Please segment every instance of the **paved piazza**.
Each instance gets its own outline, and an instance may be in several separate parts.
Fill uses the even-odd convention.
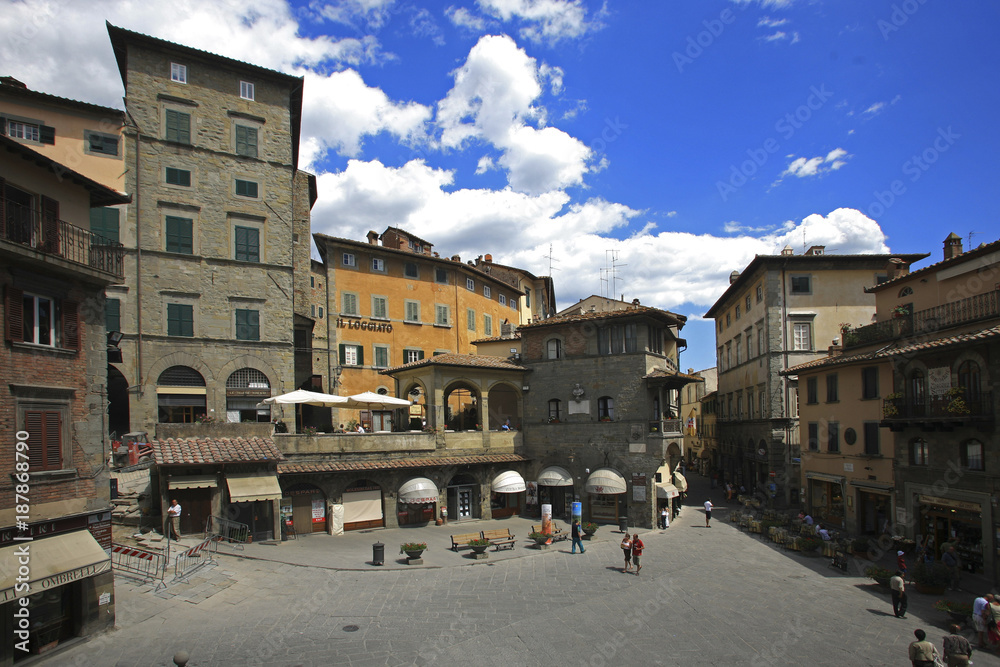
[[[832,665],[909,665],[906,654],[913,630],[922,626],[940,649],[947,616],[931,607],[936,598],[911,592],[907,618],[893,618],[888,594],[855,571],[844,574],[828,566],[828,559],[787,552],[733,527],[720,494],[712,492],[718,508],[709,530],[698,507],[707,492],[705,480],[692,474],[691,504],[667,531],[642,531],[646,546],[641,576],[622,573],[617,529],[602,527],[584,555],[570,555],[568,540],[541,552],[520,541],[515,549],[478,562],[445,549],[449,534],[498,524],[524,537],[528,521],[519,519],[454,526],[375,531],[338,537],[316,535],[278,546],[250,545],[245,558],[221,553],[216,565],[203,567],[188,583],[175,583],[160,591],[120,579],[117,585],[117,630],[43,659],[43,665],[169,666],[176,651],[187,650],[192,667],[215,665],[498,665]],[[407,567],[396,562],[399,542],[417,537],[430,542],[423,567]],[[387,568],[377,568],[363,562],[376,538],[386,543]],[[972,658],[977,667],[1000,664],[996,655],[977,651]],[[949,597],[971,601],[970,593],[948,593]]]

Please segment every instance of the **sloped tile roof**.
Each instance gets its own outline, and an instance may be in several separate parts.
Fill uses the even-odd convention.
[[[673,378],[686,379],[695,382],[704,382],[705,378],[701,376],[674,371],[667,369],[655,369],[643,377],[643,379],[664,379]]]
[[[391,374],[398,371],[433,365],[456,366],[519,371],[526,371],[525,367],[509,362],[505,358],[493,356],[449,353],[435,356],[412,362],[393,368],[379,371],[383,374]]]
[[[867,290],[873,292],[880,291],[892,286],[910,279],[916,276],[920,276],[971,260],[990,253],[1000,248],[1000,239],[989,243],[983,244],[976,248],[968,250],[957,256],[939,261],[897,277],[892,280],[883,282]]]
[[[564,315],[558,315],[542,320],[535,321],[529,324],[520,325],[519,330],[531,329],[541,327],[559,325],[569,323],[611,319],[633,317],[641,314],[663,320],[669,320],[673,323],[683,325],[687,320],[686,316],[655,308],[641,305],[639,306],[630,306],[622,310],[604,311],[589,311],[581,313],[572,313]]]
[[[155,460],[158,465],[241,462],[282,461],[284,457],[270,438],[254,438],[200,438],[153,440],[151,443]]]
[[[497,342],[506,340],[513,341],[518,341],[521,337],[519,332],[515,332],[511,335],[505,336],[497,336],[485,338],[478,339],[471,341],[473,344],[493,342]]]
[[[878,360],[954,345],[974,343],[1000,336],[1000,325],[975,331],[927,340],[922,340],[899,346],[891,345],[857,354],[832,357],[823,357],[800,364],[781,371],[780,375],[793,375],[804,370]]]
[[[311,463],[280,463],[278,467],[278,474],[383,470],[452,466],[478,464],[525,462],[531,460],[518,454],[488,454],[460,457],[446,457],[417,459],[403,458],[386,460],[321,462]]]

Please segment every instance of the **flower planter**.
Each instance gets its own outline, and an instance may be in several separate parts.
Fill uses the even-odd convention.
[[[489,546],[490,545],[469,545],[475,555],[479,555],[485,553]]]
[[[413,560],[420,559],[424,550],[409,550],[404,552],[409,560]]]

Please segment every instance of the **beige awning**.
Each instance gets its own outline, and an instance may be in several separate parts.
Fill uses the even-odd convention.
[[[111,559],[87,529],[14,544],[0,549],[0,604],[28,595],[44,591],[111,570]],[[22,563],[29,567],[29,590],[15,592],[15,578]]]
[[[609,468],[600,468],[591,473],[586,482],[585,489],[587,493],[608,495],[626,493],[627,489],[626,480],[621,474],[614,470]]]
[[[569,472],[563,468],[556,466],[551,466],[542,470],[539,474],[537,481],[538,484],[544,486],[573,486],[573,478]]]
[[[276,475],[272,473],[241,473],[239,474],[227,474],[226,480],[230,495],[230,502],[234,503],[275,500],[282,498],[282,492]]]
[[[495,476],[492,482],[492,490],[497,493],[519,493],[526,490],[526,485],[522,476],[517,471],[509,470],[501,473]]]
[[[439,496],[439,491],[435,483],[431,479],[419,477],[410,479],[399,488],[398,496],[401,501],[414,504],[423,503],[434,503],[438,502]]]
[[[218,487],[216,475],[210,475],[208,476],[199,476],[173,477],[168,480],[168,489],[183,489],[210,488]]]
[[[679,496],[679,493],[677,489],[673,484],[667,483],[657,483],[656,486],[657,499],[670,499]]]
[[[678,472],[674,472],[673,475],[674,479],[674,483],[677,488],[679,492],[686,492],[688,487],[686,479],[682,474]]]

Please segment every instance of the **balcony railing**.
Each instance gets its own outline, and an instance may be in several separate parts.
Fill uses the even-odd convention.
[[[933,396],[921,401],[914,401],[905,397],[883,399],[883,415],[886,420],[953,420],[974,417],[992,416],[993,398],[992,392],[981,392],[978,396],[969,398],[963,396],[957,401],[956,397],[940,396]]]
[[[895,317],[891,319],[844,331],[844,347],[862,346],[914,335],[928,335],[940,330],[955,326],[992,318],[1000,317],[1000,289],[972,296],[950,303],[944,304],[910,314]]]
[[[658,421],[649,421],[649,432],[652,434],[659,433],[665,436],[679,436],[683,434],[683,419],[665,419]]]
[[[124,276],[123,264],[124,248],[122,244],[102,237],[65,221],[40,215],[30,208],[5,200],[0,200],[4,214],[0,230],[0,240],[25,246],[49,255],[59,257],[73,263],[115,275],[120,278]]]

